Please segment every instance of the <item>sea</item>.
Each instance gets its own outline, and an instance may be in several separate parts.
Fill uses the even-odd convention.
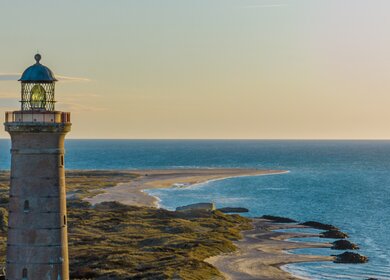
[[[390,141],[324,141],[224,140],[67,140],[65,163],[68,169],[102,170],[107,169],[200,168],[248,168],[288,170],[287,174],[241,177],[212,181],[188,187],[180,187],[168,189],[148,190],[150,194],[159,198],[160,206],[169,209],[174,209],[178,206],[200,202],[214,202],[217,207],[246,207],[251,211],[246,215],[256,217],[266,214],[285,216],[301,221],[313,220],[335,225],[350,235],[350,240],[360,246],[359,253],[369,257],[369,263],[352,265],[321,262],[285,265],[284,269],[304,279],[324,279],[361,280],[370,278],[383,279],[390,279]],[[0,169],[10,169],[9,140],[3,139],[0,143]],[[288,253],[298,253],[328,255],[341,253],[330,249],[299,249]],[[329,242],[330,240],[312,238],[313,241]]]

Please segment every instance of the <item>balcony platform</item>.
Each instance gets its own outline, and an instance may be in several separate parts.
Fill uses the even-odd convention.
[[[50,124],[48,123],[57,124],[70,124],[70,112],[50,111],[35,111],[29,110],[31,111],[21,111],[5,112],[5,123],[9,124],[12,123],[28,123],[39,124],[37,123],[46,124]]]

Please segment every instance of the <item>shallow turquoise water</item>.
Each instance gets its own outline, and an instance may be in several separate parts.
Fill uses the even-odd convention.
[[[246,207],[250,209],[249,216],[259,216],[265,214],[287,216],[301,221],[315,220],[336,225],[351,236],[350,240],[358,244],[361,248],[360,252],[370,258],[370,263],[362,265],[347,265],[328,263],[314,263],[289,265],[287,269],[294,271],[294,273],[314,279],[365,279],[371,277],[382,279],[390,279],[390,141],[220,141],[132,140],[71,140],[66,142],[66,165],[68,169],[127,169],[160,168],[215,167],[240,167],[265,168],[289,170],[289,174],[235,178],[216,181],[188,188],[169,189],[149,191],[161,199],[161,206],[173,209],[178,206],[197,202],[214,201],[218,207],[227,206]],[[9,141],[0,140],[0,169],[9,169]],[[322,248],[322,254],[339,253]],[[306,249],[305,253],[319,253],[317,249]]]

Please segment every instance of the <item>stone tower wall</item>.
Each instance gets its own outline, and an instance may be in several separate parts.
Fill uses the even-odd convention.
[[[70,129],[70,124],[38,124],[6,123],[6,130],[10,133],[12,142],[11,179],[9,211],[9,225],[7,247],[6,279],[13,280],[20,279],[49,280],[69,279],[67,229],[65,179],[64,156],[64,141],[65,135]]]

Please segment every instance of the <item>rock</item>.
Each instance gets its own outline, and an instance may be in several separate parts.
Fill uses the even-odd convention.
[[[289,218],[276,216],[268,215],[264,215],[260,218],[266,219],[279,223],[295,223],[298,222],[294,220]]]
[[[341,239],[343,239],[349,237],[347,234],[338,230],[329,230],[320,234],[320,237],[323,238]]]
[[[332,249],[337,250],[355,250],[360,248],[355,244],[350,242],[351,241],[345,240],[338,240],[332,243],[334,245],[330,248]]]
[[[299,224],[302,225],[310,227],[317,229],[326,230],[339,230],[338,228],[332,225],[328,224],[324,224],[319,222],[312,221],[309,221]]]
[[[220,208],[216,210],[223,212],[224,213],[245,213],[250,211],[246,208],[240,207],[223,207],[225,208]]]
[[[338,263],[364,263],[368,262],[368,257],[360,255],[360,254],[349,252],[345,252],[339,255],[333,255],[331,256],[336,256],[336,260],[333,262]]]
[[[185,211],[198,210],[202,210],[211,211],[215,210],[215,204],[213,203],[196,203],[194,204],[187,205],[185,206],[178,207],[177,206],[176,211]]]

